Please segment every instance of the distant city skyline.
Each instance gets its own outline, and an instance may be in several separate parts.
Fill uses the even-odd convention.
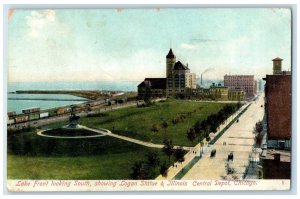
[[[225,74],[255,75],[255,79],[260,79],[267,74],[272,74],[272,59],[280,56],[283,60],[283,70],[291,70],[291,14],[289,9],[269,8],[216,8],[177,8],[151,9],[83,9],[27,10],[29,9],[9,10],[8,23],[8,82],[32,82],[71,81],[140,81],[147,77],[165,77],[166,69],[165,57],[171,47],[178,60],[188,64],[190,69],[197,74],[197,79],[204,72],[204,79],[222,79]]]

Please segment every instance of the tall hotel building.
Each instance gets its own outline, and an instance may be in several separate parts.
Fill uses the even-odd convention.
[[[225,75],[224,78],[224,86],[229,88],[230,89],[234,90],[235,89],[242,89],[245,93],[246,100],[247,99],[253,98],[256,94],[256,83],[254,79],[254,75]]]

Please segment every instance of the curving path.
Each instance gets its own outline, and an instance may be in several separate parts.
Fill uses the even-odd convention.
[[[47,130],[42,130],[38,132],[37,131],[37,135],[45,137],[53,138],[64,139],[77,139],[88,138],[101,137],[106,136],[101,133],[100,135],[98,132],[98,135],[82,136],[71,136],[73,137],[67,136],[56,136],[46,135],[42,133],[46,131],[50,129],[45,129]]]
[[[128,137],[115,134],[110,131],[111,130],[105,129],[95,129],[87,127],[82,125],[78,125],[78,128],[88,130],[96,133],[99,135],[85,136],[76,136],[72,137],[66,136],[56,136],[46,135],[42,133],[48,130],[42,130],[36,133],[40,136],[52,138],[67,139],[72,139],[89,138],[106,136],[110,136],[113,137],[137,144],[148,147],[153,148],[163,148],[164,145],[160,144],[156,144],[139,140]],[[184,150],[190,150],[194,148],[195,147],[183,147]],[[175,149],[181,147],[179,146],[174,146]]]
[[[160,144],[156,144],[149,142],[147,142],[139,140],[124,136],[118,135],[113,133],[109,130],[105,129],[101,130],[91,128],[81,125],[77,125],[81,128],[98,133],[101,133],[108,136],[114,137],[120,139],[137,144],[152,148],[163,148],[164,145]],[[184,150],[190,150],[194,148],[195,147],[183,147]],[[178,148],[181,146],[174,146],[174,148]]]

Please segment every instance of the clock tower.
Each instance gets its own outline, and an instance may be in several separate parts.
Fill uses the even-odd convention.
[[[171,48],[166,56],[166,80],[167,78],[166,85],[167,90],[166,92],[167,96],[173,95],[173,72],[174,66],[176,62],[176,57],[173,52]]]

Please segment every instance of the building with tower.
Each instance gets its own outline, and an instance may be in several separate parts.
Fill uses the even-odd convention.
[[[273,62],[273,75],[284,75],[291,74],[291,72],[289,71],[282,71],[282,61],[284,60],[278,57],[277,57],[272,60]]]
[[[170,48],[169,52],[166,57],[166,68],[167,88],[167,96],[170,97],[175,97],[179,95],[185,95],[186,91],[190,89],[196,89],[196,75],[195,73],[191,73],[189,67],[188,69],[188,64],[185,65],[179,61],[176,62],[176,57],[173,52]]]
[[[196,73],[191,73],[188,64],[185,65],[179,61],[176,61],[176,57],[171,48],[166,56],[166,78],[145,78],[145,80],[138,85],[138,99],[142,99],[145,94],[146,90],[151,90],[151,94],[153,89],[158,95],[152,95],[152,97],[175,97],[186,96],[188,92],[190,94],[192,89],[196,89]],[[162,92],[163,89],[166,92]],[[151,85],[155,85],[155,87]]]
[[[145,80],[138,85],[138,97],[139,99],[143,99],[147,98],[147,95],[151,96],[153,98],[159,98],[166,97],[166,78],[145,78]]]
[[[264,124],[267,128],[266,144],[260,156],[261,161],[258,167],[258,175],[260,179],[291,179],[291,139],[292,129],[291,125],[292,105],[292,93],[291,89],[292,79],[290,71],[282,71],[282,59],[278,57],[273,60],[273,75],[267,75],[262,79],[266,81],[265,88],[265,119]]]
[[[292,101],[291,90],[291,76],[290,72],[281,71],[281,65],[282,59],[276,58],[272,60],[273,62],[273,75],[266,75],[266,78],[262,79],[266,81],[265,88],[265,96],[266,98],[265,103],[265,107],[267,123],[267,135],[268,141],[267,146],[273,148],[286,149],[290,149],[291,145],[290,141],[291,135],[291,106]]]

